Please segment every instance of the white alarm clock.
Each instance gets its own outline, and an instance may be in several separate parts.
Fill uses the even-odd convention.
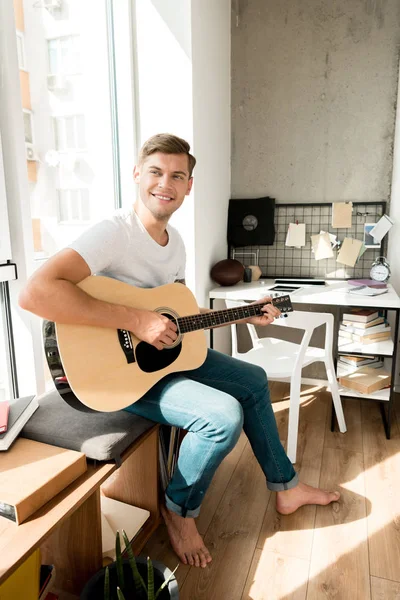
[[[375,259],[371,266],[370,273],[370,277],[374,280],[380,282],[387,282],[389,278],[391,273],[389,264],[384,256],[380,256]]]

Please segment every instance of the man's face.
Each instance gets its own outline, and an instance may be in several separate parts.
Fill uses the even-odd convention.
[[[140,199],[156,219],[161,220],[167,220],[181,205],[186,195],[190,193],[192,187],[193,179],[189,178],[188,163],[188,157],[184,154],[165,154],[158,152],[148,156],[140,166],[135,166],[134,173],[134,180],[139,186],[139,191]]]

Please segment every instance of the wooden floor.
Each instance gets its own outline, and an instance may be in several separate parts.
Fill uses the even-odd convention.
[[[323,389],[308,387],[303,389],[300,421],[297,469],[303,482],[329,489],[339,489],[342,495],[341,501],[327,507],[303,507],[291,516],[280,516],[275,509],[275,494],[267,490],[264,477],[244,435],[220,467],[206,496],[197,525],[214,558],[206,570],[180,565],[177,574],[182,600],[400,600],[400,401],[397,406],[398,421],[394,416],[391,441],[386,439],[377,402],[349,400],[343,402],[348,431],[344,434],[330,432],[330,396]],[[163,525],[155,533],[143,551],[151,557],[162,561],[172,569],[178,562],[169,544]],[[281,440],[286,440],[288,409],[287,384],[273,383],[271,389]]]

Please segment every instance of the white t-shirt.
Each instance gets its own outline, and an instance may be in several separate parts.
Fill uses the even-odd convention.
[[[166,246],[160,246],[149,234],[134,211],[128,213],[120,211],[110,218],[98,223],[86,231],[72,243],[68,246],[79,253],[89,266],[91,274],[104,275],[143,288],[151,288],[184,279],[186,257],[184,243],[178,231],[170,225],[166,227],[169,238]]]

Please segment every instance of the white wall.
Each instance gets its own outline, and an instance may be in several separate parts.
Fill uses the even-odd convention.
[[[178,228],[184,239],[188,254],[187,273],[187,283],[195,294],[200,305],[208,306],[208,290],[215,285],[209,280],[209,272],[212,265],[227,255],[226,236],[227,211],[230,192],[230,0],[178,0],[173,14],[168,8],[167,3],[160,0],[137,0],[137,30],[139,99],[141,142],[156,133],[169,131],[188,140],[198,161],[194,173],[194,187],[192,193],[170,222]]]
[[[216,2],[214,0],[192,0],[192,26],[194,143],[198,162],[196,177],[195,231],[196,243],[196,293],[199,300],[206,304],[205,292],[212,283],[209,278],[210,266],[225,257],[227,252],[226,237],[227,214],[230,195],[230,127],[231,120],[230,83],[230,1]]]
[[[167,2],[152,0],[136,0],[137,70],[137,89],[140,139],[138,141],[139,147],[151,136],[157,133],[172,133],[186,139],[193,148],[193,102],[191,46],[191,0],[176,0],[175,10],[171,11]],[[187,270],[186,275],[187,283],[194,292],[195,284],[194,215],[194,203],[196,195],[195,187],[171,222],[181,233],[185,243],[187,254]]]
[[[376,201],[389,199],[397,85],[400,36],[398,0],[373,1],[369,0],[304,0],[300,3],[289,0],[252,0],[234,2],[235,12],[232,22],[232,193],[235,198],[271,195],[281,202],[329,202],[341,200]]]
[[[195,178],[195,248],[196,296],[200,306],[208,306],[208,290],[217,285],[209,279],[210,266],[227,257],[226,231],[230,186],[231,104],[230,91],[230,1],[192,0],[192,36],[194,143],[198,165]],[[214,331],[214,347],[224,352],[229,352],[229,327]]]

